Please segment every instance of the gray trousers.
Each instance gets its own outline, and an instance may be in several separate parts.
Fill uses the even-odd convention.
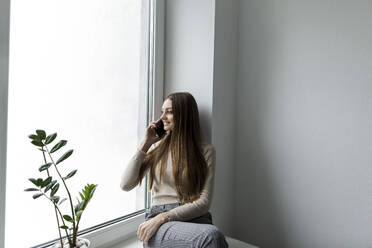
[[[172,221],[162,224],[154,235],[149,240],[147,245],[143,244],[143,247],[148,248],[168,247],[171,248],[175,247],[178,248],[224,248],[229,247],[224,236],[212,222],[212,216],[210,212],[207,213],[194,219],[187,221]],[[178,206],[179,206],[178,202],[173,204],[156,205],[147,210],[145,216],[146,221],[156,216],[157,214],[168,211]]]

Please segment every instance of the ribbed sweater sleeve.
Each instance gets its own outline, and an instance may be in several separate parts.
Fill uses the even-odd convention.
[[[139,181],[138,180],[138,176],[140,168],[140,166],[146,155],[146,153],[145,153],[139,149],[138,149],[134,155],[130,160],[121,176],[121,181],[120,185],[121,189],[125,191],[129,191],[131,190],[138,185]]]
[[[207,164],[208,168],[208,172],[204,187],[199,198],[193,202],[182,205],[170,210],[168,214],[170,221],[186,221],[200,216],[204,214],[209,211],[212,199],[213,193],[213,189],[215,172],[216,156],[216,152],[213,146],[209,145],[206,150],[205,155],[204,154]]]

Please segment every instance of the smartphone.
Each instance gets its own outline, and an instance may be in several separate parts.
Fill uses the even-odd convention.
[[[164,125],[162,120],[160,119],[159,121],[155,123],[155,131],[159,138],[160,138],[167,132],[164,129]]]

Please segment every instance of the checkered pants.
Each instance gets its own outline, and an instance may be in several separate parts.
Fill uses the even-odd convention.
[[[224,236],[212,222],[212,214],[209,212],[192,220],[182,222],[184,221],[172,221],[162,224],[155,234],[150,239],[147,245],[143,244],[143,247],[148,248],[156,248],[160,247],[163,248],[205,248],[224,248],[229,247]],[[177,203],[172,204],[156,205],[146,211],[145,219],[147,220],[155,216],[160,213],[170,210],[180,205]]]

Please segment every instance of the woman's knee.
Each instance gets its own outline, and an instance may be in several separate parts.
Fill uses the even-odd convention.
[[[203,245],[199,247],[228,247],[227,243],[223,234],[222,233],[216,226],[212,225],[208,225],[208,227],[203,233],[203,235],[201,235],[202,240],[199,240]]]
[[[222,235],[223,236],[222,234],[216,226],[212,225],[208,225],[208,227],[207,229],[204,233],[209,236],[211,237],[218,238]]]

